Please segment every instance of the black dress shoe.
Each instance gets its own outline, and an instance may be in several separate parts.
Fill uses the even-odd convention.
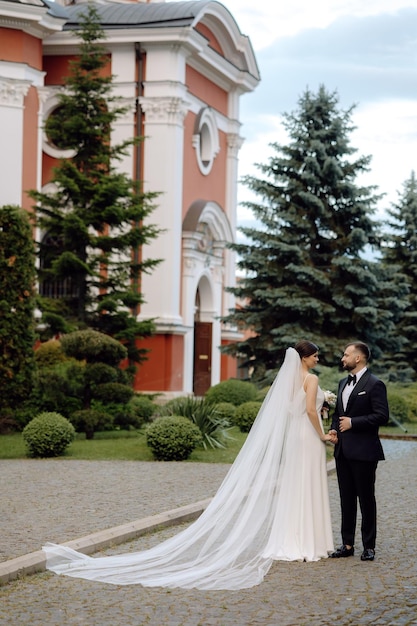
[[[344,558],[355,555],[354,554],[354,547],[347,548],[344,544],[329,556],[332,558]]]
[[[364,550],[361,556],[361,560],[364,561],[373,561],[375,557],[375,550],[369,548]]]

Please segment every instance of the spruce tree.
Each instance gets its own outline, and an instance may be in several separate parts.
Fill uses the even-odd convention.
[[[393,334],[398,304],[394,301],[401,286],[395,286],[394,276],[386,277],[382,286],[378,262],[369,259],[369,250],[379,246],[378,226],[372,218],[379,197],[374,186],[361,186],[355,179],[369,170],[370,156],[356,157],[349,136],[354,127],[351,120],[353,108],[339,110],[337,93],[328,93],[322,85],[316,95],[307,89],[299,100],[297,111],[284,115],[284,123],[289,139],[288,145],[272,144],[273,154],[267,163],[256,165],[263,177],[248,176],[242,181],[254,195],[256,200],[244,202],[256,218],[256,226],[240,228],[245,242],[231,244],[238,257],[238,265],[243,275],[236,287],[230,289],[240,304],[222,320],[250,333],[246,338],[225,348],[226,352],[243,357],[255,368],[255,377],[263,378],[266,372],[277,369],[286,347],[305,337],[319,344],[321,362],[334,366],[338,362],[345,343],[357,339],[369,342],[376,356],[394,341]]]
[[[0,208],[0,313],[1,317],[0,334],[0,419],[5,426],[19,407],[27,398],[32,386],[34,370],[34,353],[35,331],[34,309],[35,305],[34,290],[36,276],[35,265],[35,254],[32,231],[27,213],[18,206],[8,205]]]
[[[414,170],[409,179],[404,182],[402,191],[398,195],[398,199],[387,211],[389,217],[388,224],[389,230],[386,232],[382,257],[385,267],[398,266],[406,278],[409,290],[407,305],[397,327],[397,332],[405,338],[403,349],[393,355],[399,376],[405,378],[411,367],[414,378],[417,371],[417,182]]]
[[[155,193],[142,193],[140,184],[115,167],[137,141],[133,139],[114,146],[111,140],[111,133],[114,123],[127,111],[112,94],[112,77],[106,74],[108,59],[105,48],[100,42],[104,37],[96,9],[90,4],[81,18],[78,34],[80,38],[79,55],[70,64],[70,72],[65,81],[65,89],[59,93],[59,105],[47,121],[45,130],[49,140],[58,147],[73,150],[73,158],[63,158],[53,172],[54,191],[42,192],[31,191],[31,195],[37,201],[36,212],[41,233],[48,235],[39,242],[41,292],[44,296],[42,303],[44,319],[49,325],[51,332],[80,329],[90,327],[110,334],[128,343],[130,361],[140,361],[144,353],[135,346],[137,338],[148,336],[154,328],[151,321],[137,322],[135,314],[143,298],[140,292],[140,276],[142,272],[150,272],[160,260],[141,259],[140,248],[158,235],[160,229],[146,222],[154,207]],[[57,293],[60,285],[64,286],[62,295],[48,299],[48,286]]]

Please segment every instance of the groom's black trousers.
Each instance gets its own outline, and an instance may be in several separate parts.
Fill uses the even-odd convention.
[[[341,513],[342,517],[341,532],[343,544],[353,546],[355,542],[355,534],[357,515],[357,501],[359,501],[362,517],[361,531],[364,550],[370,548],[375,550],[376,534],[376,513],[375,482],[377,461],[359,461],[346,459],[342,448],[335,460],[338,479],[341,503]]]

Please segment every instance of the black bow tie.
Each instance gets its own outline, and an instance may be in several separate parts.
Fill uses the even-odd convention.
[[[352,382],[354,386],[355,385],[357,381],[357,379],[356,375],[349,375],[348,378],[347,385],[350,385]]]

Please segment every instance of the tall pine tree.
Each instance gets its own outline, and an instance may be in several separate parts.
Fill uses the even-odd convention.
[[[15,412],[28,396],[32,387],[33,377],[35,367],[34,356],[35,326],[34,311],[35,303],[34,288],[36,276],[35,265],[35,254],[32,230],[26,211],[14,205],[0,206],[0,313],[1,317],[0,334],[0,430],[11,424],[10,420]]]
[[[388,224],[389,230],[386,234],[383,249],[383,261],[386,267],[398,266],[406,278],[409,289],[408,304],[398,324],[397,330],[405,339],[403,349],[393,356],[400,374],[406,377],[407,371],[412,368],[414,378],[417,372],[417,182],[414,170],[409,179],[404,182],[403,189],[398,195],[398,200],[387,211],[389,217]]]
[[[111,132],[114,124],[126,111],[112,94],[112,77],[107,75],[108,56],[100,41],[104,36],[96,9],[91,4],[81,16],[78,34],[80,38],[79,56],[70,64],[70,73],[65,82],[65,89],[59,93],[59,105],[47,121],[45,130],[50,142],[59,147],[72,150],[75,156],[62,159],[54,170],[52,180],[55,190],[42,193],[33,190],[31,194],[37,203],[36,210],[39,228],[45,237],[39,242],[41,301],[45,321],[49,323],[51,331],[91,327],[111,334],[128,343],[130,361],[140,361],[144,353],[135,347],[135,339],[150,335],[154,326],[151,321],[137,322],[134,313],[143,299],[139,289],[141,272],[151,272],[159,260],[141,260],[140,248],[158,235],[160,229],[147,223],[156,194],[142,192],[139,183],[117,169],[116,165],[136,142],[135,139],[116,145],[111,142]]]
[[[256,218],[256,226],[240,228],[246,242],[231,245],[238,255],[238,265],[243,275],[236,287],[229,289],[241,303],[222,320],[250,333],[248,337],[226,348],[226,352],[244,357],[255,369],[255,377],[263,378],[266,372],[277,368],[285,348],[303,337],[319,344],[322,362],[332,365],[338,362],[345,343],[358,338],[369,342],[376,356],[394,341],[393,333],[396,316],[398,291],[393,276],[381,276],[378,263],[369,259],[369,250],[379,244],[377,225],[372,219],[378,199],[374,188],[358,185],[356,178],[369,169],[370,156],[354,158],[356,150],[350,146],[349,136],[353,128],[351,120],[353,107],[345,111],[339,110],[337,93],[328,93],[322,85],[316,95],[308,90],[299,99],[297,111],[284,115],[284,124],[289,137],[288,145],[272,144],[274,153],[267,164],[258,164],[262,177],[247,176],[243,182],[255,194],[256,200],[245,202]]]

